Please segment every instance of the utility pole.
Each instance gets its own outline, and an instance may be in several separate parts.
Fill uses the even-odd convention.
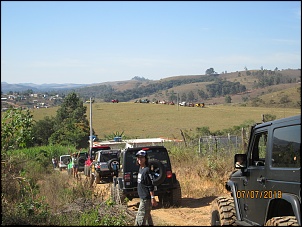
[[[91,159],[91,152],[93,145],[92,130],[92,99],[90,96],[90,144],[89,155]]]

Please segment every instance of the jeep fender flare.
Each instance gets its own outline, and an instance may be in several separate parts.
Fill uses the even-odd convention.
[[[231,193],[232,191],[232,196],[234,200],[234,205],[236,213],[236,218],[238,221],[242,221],[241,214],[239,208],[237,196],[236,191],[236,186],[234,182],[229,180],[226,185],[226,186],[230,187]]]

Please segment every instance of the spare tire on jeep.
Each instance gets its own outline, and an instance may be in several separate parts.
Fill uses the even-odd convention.
[[[114,158],[108,161],[108,167],[110,171],[116,171],[119,166],[119,160],[116,158]]]
[[[166,173],[164,165],[159,161],[157,160],[150,160],[149,163],[148,167],[149,167],[151,174],[153,177],[153,182],[154,186],[156,186],[164,182],[164,181],[166,177]]]
[[[84,166],[85,165],[85,161],[86,161],[85,157],[81,157],[83,156],[79,157],[78,163],[80,164],[78,165]]]

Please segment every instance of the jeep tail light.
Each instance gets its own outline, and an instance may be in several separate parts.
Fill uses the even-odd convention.
[[[168,178],[172,178],[172,171],[167,171],[166,174],[167,179]]]
[[[131,173],[125,173],[124,176],[124,180],[125,182],[130,181],[131,181]]]

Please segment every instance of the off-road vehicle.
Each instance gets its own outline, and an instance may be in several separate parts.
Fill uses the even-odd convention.
[[[67,169],[67,167],[71,160],[71,156],[69,155],[61,155],[59,158],[58,167],[59,165],[59,170],[62,171],[63,169]]]
[[[122,150],[120,160],[120,165],[118,177],[113,177],[113,182],[111,186],[111,196],[112,200],[119,204],[127,204],[128,199],[130,201],[134,198],[138,198],[137,187],[137,177],[139,170],[139,166],[136,161],[136,153],[140,150],[144,148],[147,153],[150,171],[154,178],[153,183],[155,187],[155,196],[158,196],[160,204],[165,207],[174,206],[179,206],[181,202],[181,189],[179,181],[176,179],[176,175],[172,171],[169,155],[167,149],[163,146],[148,146],[144,147],[128,148]]]
[[[301,117],[300,115],[254,125],[251,130],[248,147],[245,154],[236,154],[234,158],[234,166],[237,170],[231,174],[225,186],[227,190],[231,192],[231,197],[219,197],[215,199],[212,205],[211,220],[211,225],[274,225],[301,226],[301,183],[300,179],[301,127]]]
[[[92,176],[91,175],[91,164],[93,163],[91,163],[95,158],[96,152],[100,150],[108,150],[112,149],[108,146],[104,146],[103,145],[99,146],[93,146],[90,150],[89,152],[88,150],[88,156],[85,162],[84,171],[84,175],[88,177]],[[88,157],[90,157],[90,160],[88,160]]]
[[[95,158],[96,152],[100,150],[109,150],[111,149],[110,146],[100,145],[102,146],[93,146],[90,151],[90,154],[89,154],[92,160],[96,159]]]
[[[95,156],[95,158],[91,165],[91,183],[93,183],[93,181],[97,184],[101,183],[102,182],[112,182],[113,178],[113,176],[117,176],[118,174],[118,170],[120,163],[120,156],[121,150],[119,149],[112,149],[108,150],[100,150],[96,151]]]

